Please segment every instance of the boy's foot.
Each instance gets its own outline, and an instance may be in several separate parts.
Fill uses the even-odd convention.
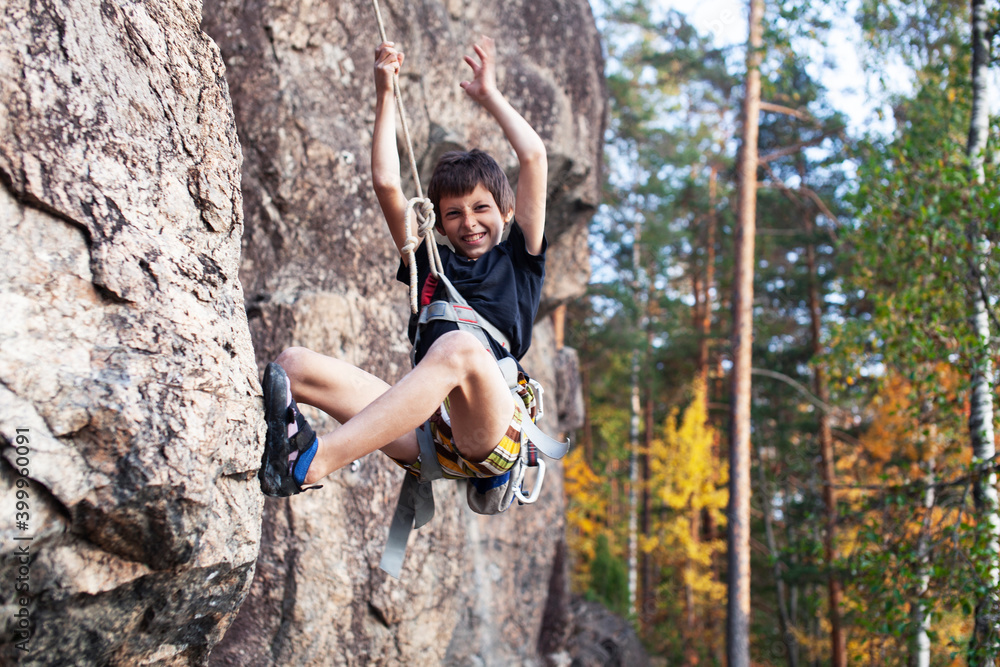
[[[288,377],[283,368],[275,363],[270,363],[266,367],[263,382],[263,393],[267,431],[261,466],[258,475],[263,493],[276,497],[286,497],[314,487],[302,487],[310,463],[318,448],[318,441],[314,432],[299,410],[291,396]]]

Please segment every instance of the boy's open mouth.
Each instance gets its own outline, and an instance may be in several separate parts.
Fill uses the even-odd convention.
[[[485,232],[480,232],[482,233],[473,234],[463,237],[463,241],[470,244],[473,244],[479,241],[486,236]]]

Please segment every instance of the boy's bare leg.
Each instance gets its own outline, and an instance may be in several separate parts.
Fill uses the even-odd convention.
[[[297,402],[313,406],[325,412],[342,424],[348,421],[392,387],[379,378],[346,362],[300,347],[287,348],[275,361],[288,373],[292,396]],[[411,431],[381,448],[387,454],[405,462],[415,462],[419,448],[415,435]]]
[[[454,440],[462,456],[472,461],[484,460],[504,435],[513,413],[513,401],[506,383],[493,357],[472,335],[465,332],[451,332],[436,340],[418,366],[391,388],[363,371],[344,372],[343,366],[354,369],[350,365],[330,359],[309,371],[288,368],[279,360],[292,381],[292,392],[296,399],[324,410],[343,423],[340,428],[319,437],[319,447],[304,481],[309,484],[377,449],[406,461],[414,461],[419,450],[413,432],[450,396],[450,410]],[[343,372],[339,378],[330,381],[328,373]],[[344,396],[354,391],[355,397]]]

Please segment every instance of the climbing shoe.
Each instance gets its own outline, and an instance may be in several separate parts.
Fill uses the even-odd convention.
[[[263,382],[263,393],[267,431],[263,456],[258,475],[263,493],[275,497],[287,497],[318,486],[303,487],[302,482],[296,481],[295,466],[303,456],[299,479],[303,480],[309,464],[318,448],[318,442],[315,433],[299,410],[290,393],[288,376],[282,367],[272,362],[266,366]]]

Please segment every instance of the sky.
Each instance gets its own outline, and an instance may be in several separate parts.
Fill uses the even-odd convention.
[[[870,130],[887,136],[894,131],[893,115],[887,101],[890,93],[911,93],[911,71],[900,65],[895,73],[891,67],[886,79],[895,88],[891,91],[879,90],[880,82],[870,81],[858,54],[865,49],[855,17],[860,0],[847,0],[847,9],[837,12],[831,8],[828,18],[832,24],[824,47],[814,42],[803,44],[804,48],[814,49],[809,59],[817,69],[811,73],[814,79],[822,83],[827,90],[826,101],[848,117],[848,133],[858,138]],[[746,43],[748,28],[748,0],[651,0],[654,8],[679,10],[703,34],[711,35],[719,47],[736,45],[741,47]],[[1000,109],[1000,68],[993,68],[990,79],[990,111],[995,115]],[[603,280],[599,261],[594,262],[594,281]],[[591,0],[595,13],[602,14],[603,0]],[[845,163],[844,168],[850,170],[850,164]],[[740,90],[736,97],[743,97]]]
[[[854,19],[859,0],[848,0],[848,9],[843,12],[831,12],[832,28],[828,38],[827,54],[817,51],[813,62],[822,62],[825,54],[831,56],[830,61],[836,63],[836,69],[822,71],[816,78],[828,89],[830,104],[849,116],[849,131],[856,136],[868,128],[889,134],[893,128],[891,111],[885,101],[885,93],[871,94],[875,87],[868,80],[858,54],[862,41],[860,31]],[[675,9],[687,15],[688,19],[702,32],[713,34],[719,46],[746,43],[748,28],[748,0],[657,0],[661,7]],[[1000,112],[1000,68],[993,67],[989,77],[989,107],[992,114]],[[910,92],[910,73],[900,65],[897,76],[887,76],[888,81],[897,87],[890,92],[901,93]],[[878,116],[878,109],[882,109],[882,120]]]
[[[884,132],[891,131],[890,113],[883,113],[884,121],[878,119],[877,110],[882,104],[867,92],[867,82],[858,53],[860,32],[853,18],[853,10],[839,14],[831,14],[832,28],[828,38],[827,54],[818,48],[813,61],[822,63],[826,55],[836,65],[835,69],[825,69],[815,77],[827,87],[831,104],[849,116],[849,129],[852,134],[859,134],[865,129],[877,129]],[[671,8],[686,14],[689,20],[699,31],[713,35],[718,46],[746,43],[748,27],[746,0],[660,0],[659,4],[665,8]]]

